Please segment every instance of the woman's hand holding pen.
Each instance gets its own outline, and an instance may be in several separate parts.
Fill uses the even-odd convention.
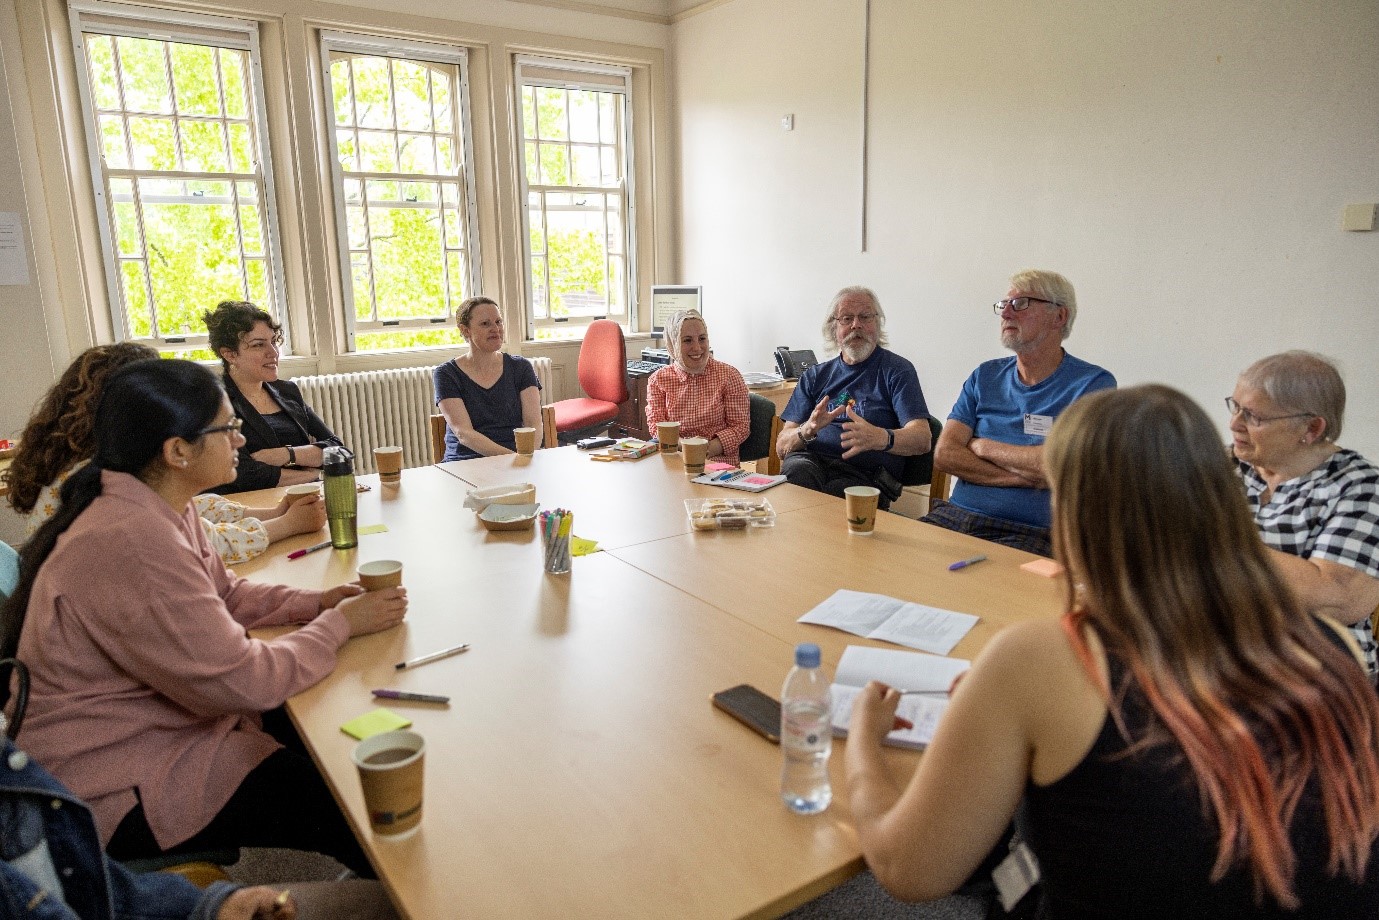
[[[343,598],[335,606],[346,616],[353,637],[390,629],[402,622],[406,614],[408,602],[405,587],[395,587],[357,594]]]
[[[901,696],[900,692],[879,681],[873,680],[868,683],[857,696],[854,703],[849,728],[849,737],[863,738],[878,744],[890,731],[913,727],[912,723],[896,715]]]

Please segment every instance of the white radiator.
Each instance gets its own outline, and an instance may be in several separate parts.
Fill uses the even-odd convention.
[[[528,359],[532,364],[541,386],[541,400],[543,405],[557,401],[561,397],[554,391],[553,372],[553,366],[550,357],[529,357]]]
[[[376,447],[394,445],[403,447],[405,467],[417,467],[431,464],[429,417],[435,411],[432,366],[411,368],[299,377],[292,380],[301,388],[304,399],[355,454],[357,473],[376,472],[371,451]],[[542,387],[542,402],[554,401],[551,360],[545,357],[530,358]]]

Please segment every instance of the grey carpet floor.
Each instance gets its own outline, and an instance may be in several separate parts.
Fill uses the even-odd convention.
[[[787,920],[853,920],[860,917],[869,920],[983,920],[987,904],[983,899],[966,896],[955,896],[921,904],[905,904],[893,898],[882,889],[870,872],[864,872],[836,889],[786,915]],[[327,856],[290,850],[246,848],[242,850],[241,861],[226,869],[233,879],[246,884],[285,884],[308,881],[334,880],[344,868]]]

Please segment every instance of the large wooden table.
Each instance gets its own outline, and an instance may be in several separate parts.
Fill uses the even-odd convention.
[[[401,558],[411,606],[402,628],[348,642],[333,676],[289,701],[289,709],[400,910],[414,920],[504,916],[621,917],[766,917],[779,915],[840,883],[863,867],[848,813],[841,757],[834,756],[835,805],[819,817],[789,814],[778,799],[779,751],[710,706],[712,692],[746,682],[777,695],[796,641],[818,641],[833,664],[846,645],[873,642],[794,620],[839,587],[870,590],[983,616],[955,654],[973,655],[1000,625],[1023,616],[1055,615],[1061,605],[1056,583],[1017,570],[1030,556],[885,514],[872,538],[847,535],[841,500],[785,485],[765,493],[778,512],[777,527],[745,532],[691,532],[682,499],[729,491],[687,482],[674,455],[606,465],[563,447],[523,459],[493,458],[404,471],[401,487],[374,487],[360,496],[360,524],[384,523],[388,532],[362,536],[357,550],[325,550],[288,562],[284,553],[322,538],[313,534],[275,544],[270,555],[236,567],[245,577],[320,588],[350,579],[359,561]],[[372,708],[369,690],[379,687],[450,694],[449,708],[393,702],[389,707],[410,717],[428,742],[425,818],[417,834],[397,841],[369,833],[343,722]],[[606,551],[575,560],[569,576],[544,576],[539,541],[533,533],[487,533],[461,503],[470,486],[533,481],[543,506],[573,508],[577,534],[599,541]],[[409,671],[395,672],[394,662],[462,642],[472,643],[471,652]],[[959,573],[946,572],[947,563],[980,550],[991,560]],[[887,751],[894,770],[913,771],[917,754]]]

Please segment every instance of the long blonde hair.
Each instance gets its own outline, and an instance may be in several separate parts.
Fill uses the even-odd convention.
[[[1249,869],[1258,901],[1267,895],[1287,910],[1299,904],[1293,885],[1296,862],[1288,831],[1306,785],[1316,781],[1328,834],[1328,872],[1361,881],[1379,828],[1379,698],[1359,662],[1302,609],[1271,563],[1214,427],[1203,410],[1176,389],[1149,385],[1085,396],[1059,417],[1044,447],[1053,493],[1053,540],[1065,577],[1074,622],[1090,625],[1144,696],[1157,718],[1145,737],[1126,739],[1137,745],[1166,745],[1180,751],[1220,832],[1213,881],[1237,865]],[[1113,713],[1122,688],[1106,688]]]

